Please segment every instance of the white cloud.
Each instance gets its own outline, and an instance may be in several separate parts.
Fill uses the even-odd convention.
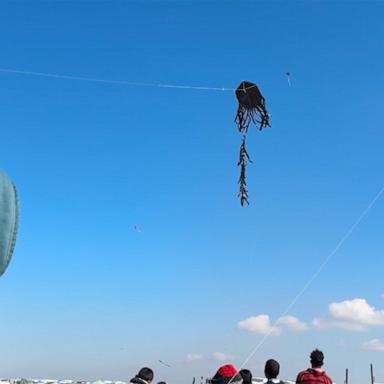
[[[365,299],[355,298],[355,299],[332,303],[329,306],[328,315],[324,318],[314,318],[313,323],[314,327],[322,328],[337,327],[354,331],[361,331],[370,326],[384,326],[384,310],[376,310],[374,306],[369,305]]]
[[[188,354],[187,355],[187,360],[191,362],[194,361],[202,360],[204,356],[202,354],[196,353],[190,353]]]
[[[371,340],[366,342],[362,344],[363,349],[371,350],[376,351],[384,351],[384,342],[383,342],[378,339],[373,339]]]
[[[313,319],[312,324],[315,328],[325,329],[326,328],[341,328],[346,330],[355,331],[362,331],[366,328],[360,324],[351,322],[344,321],[338,321],[328,317],[324,318],[317,318]]]
[[[368,303],[365,299],[359,298],[353,299],[329,304],[326,316],[319,318],[314,318],[311,325],[316,328],[340,328],[353,331],[364,331],[370,327],[377,326],[384,327],[384,310],[376,308]],[[287,315],[280,318],[273,324],[268,314],[261,314],[249,317],[237,323],[238,328],[253,333],[263,335],[279,336],[284,330],[288,330],[296,332],[306,331],[312,328],[308,324],[293,316]]]
[[[281,329],[278,327],[272,327],[269,316],[265,314],[261,314],[263,315],[253,316],[241,321],[237,324],[240,329],[248,331],[254,333],[265,335],[267,334],[276,336],[281,333]]]
[[[227,354],[222,352],[214,352],[213,354],[213,358],[218,361],[229,361],[233,360],[233,356],[231,354]]]
[[[292,331],[305,331],[309,329],[308,325],[297,318],[293,316],[284,316],[279,319],[276,323],[276,325],[272,325],[269,316],[265,314],[262,314],[257,316],[253,316],[241,321],[237,324],[240,329],[245,330],[249,332],[264,335],[268,335],[277,336],[281,334],[284,329],[288,329]]]
[[[278,324],[287,328],[294,331],[305,331],[309,329],[308,325],[304,322],[301,321],[297,318],[293,316],[283,316],[278,320],[277,324]]]
[[[365,299],[361,299],[357,298],[352,300],[347,300],[340,303],[334,303],[330,304],[329,309],[330,315],[337,319],[355,322],[368,325],[384,325],[384,310],[376,310],[373,306],[369,305]]]

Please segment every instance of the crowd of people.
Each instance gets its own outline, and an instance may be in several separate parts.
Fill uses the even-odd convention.
[[[331,384],[333,383],[332,379],[328,376],[323,368],[324,364],[324,355],[322,351],[316,349],[310,353],[310,359],[311,367],[299,373],[296,379],[296,384]],[[219,368],[213,377],[207,381],[211,384],[253,384],[251,371],[247,369],[241,369],[239,372],[234,365],[228,364]],[[284,381],[278,379],[280,371],[280,366],[279,362],[273,359],[266,360],[264,372],[266,379],[266,384],[284,384]],[[154,374],[152,369],[146,367],[141,369],[135,377],[130,380],[130,384],[153,384]],[[159,382],[156,384],[167,384],[164,382]]]

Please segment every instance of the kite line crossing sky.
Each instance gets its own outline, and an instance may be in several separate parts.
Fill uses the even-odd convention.
[[[115,80],[86,77],[79,76],[65,75],[50,73],[29,71],[10,69],[4,68],[0,68],[0,72],[5,73],[18,74],[51,78],[61,79],[66,80],[72,80],[94,82],[112,84],[116,84],[132,86],[143,87],[171,88],[176,89],[186,89],[199,90],[214,91],[235,92],[236,88],[218,87],[199,86],[181,85],[169,84],[155,83],[137,82],[121,80]]]
[[[114,80],[77,76],[56,74],[52,73],[29,71],[4,68],[0,68],[0,72],[4,73],[25,75],[49,78],[114,84],[142,87],[170,88],[177,89],[211,91],[231,92],[236,94],[239,104],[235,121],[239,130],[243,135],[238,165],[241,170],[238,184],[240,184],[240,191],[238,195],[242,206],[245,204],[249,205],[246,178],[246,166],[252,162],[246,148],[246,136],[250,124],[253,123],[260,131],[264,127],[270,126],[269,121],[270,116],[265,107],[265,100],[256,84],[249,82],[243,80],[238,88],[198,86],[168,84],[156,83],[136,82],[121,80]],[[260,117],[260,122],[255,118]]]

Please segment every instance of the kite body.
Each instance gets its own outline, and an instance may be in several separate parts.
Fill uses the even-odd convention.
[[[253,123],[261,130],[265,127],[270,126],[269,121],[269,115],[266,109],[265,100],[256,84],[248,81],[243,81],[236,90],[236,96],[239,103],[235,121],[241,133],[247,133],[250,124]]]
[[[12,256],[16,241],[19,218],[19,212],[17,192],[14,185],[4,172],[0,170],[0,276],[4,273],[8,266]]]

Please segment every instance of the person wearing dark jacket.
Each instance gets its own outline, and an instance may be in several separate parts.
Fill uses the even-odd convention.
[[[130,380],[130,384],[151,384],[153,380],[154,375],[153,370],[147,367],[145,367],[141,369],[135,377]]]
[[[266,377],[268,381],[267,380],[266,384],[284,384],[284,382],[277,379],[278,374],[279,376],[280,370],[280,365],[277,360],[272,359],[270,359],[266,361],[264,372]]]
[[[241,369],[240,372],[239,372],[242,377],[243,381],[242,384],[252,384],[252,374],[250,370],[246,369]]]
[[[326,373],[322,368],[324,364],[324,355],[322,351],[316,349],[310,353],[311,368],[306,370],[299,373],[296,380],[296,384],[332,384],[333,382],[332,380]]]

